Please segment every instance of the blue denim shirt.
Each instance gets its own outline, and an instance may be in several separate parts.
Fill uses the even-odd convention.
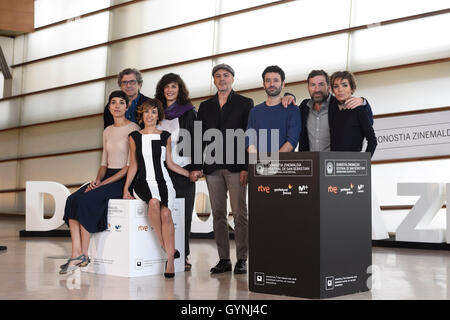
[[[137,103],[141,94],[139,93],[138,92],[138,96],[132,101],[130,106],[127,110],[125,114],[125,117],[129,120],[135,123],[137,123],[136,115]]]

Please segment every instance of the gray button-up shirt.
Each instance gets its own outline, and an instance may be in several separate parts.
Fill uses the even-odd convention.
[[[307,105],[310,109],[306,123],[307,127],[310,151],[330,151],[330,132],[328,116],[329,105],[331,96],[330,94],[325,102],[322,103],[321,108],[319,112],[315,111],[313,108],[314,103],[312,99],[308,101]]]

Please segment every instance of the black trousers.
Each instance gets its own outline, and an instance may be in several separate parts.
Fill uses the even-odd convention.
[[[176,198],[185,198],[185,255],[187,258],[190,253],[190,248],[189,243],[191,227],[193,209],[195,200],[195,183],[190,181],[189,178],[183,176],[173,172],[169,170],[169,174],[171,178],[174,188],[176,192]]]

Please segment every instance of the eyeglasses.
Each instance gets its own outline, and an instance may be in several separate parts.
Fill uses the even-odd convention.
[[[133,85],[133,86],[137,84],[137,80],[131,80],[127,81],[122,81],[121,80],[120,85],[128,86],[126,85]]]

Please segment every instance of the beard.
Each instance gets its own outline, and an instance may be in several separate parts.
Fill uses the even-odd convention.
[[[270,88],[266,88],[265,90],[268,96],[273,96],[271,97],[277,96],[281,93],[282,89],[282,87],[277,88],[275,87],[268,87]],[[271,91],[271,89],[276,89],[273,91]]]
[[[319,95],[320,94],[312,95],[311,98],[315,103],[322,103],[327,100],[329,94],[325,94],[322,92],[317,92],[321,94]]]

